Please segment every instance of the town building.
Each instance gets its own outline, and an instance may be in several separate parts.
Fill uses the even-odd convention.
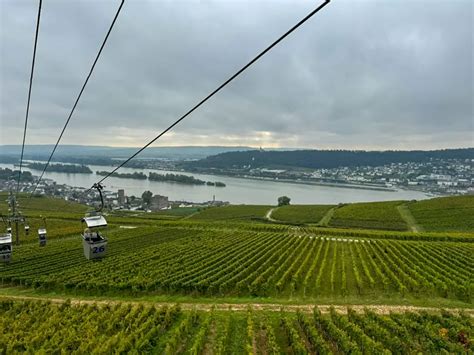
[[[167,196],[155,195],[151,198],[151,202],[149,208],[150,210],[155,211],[165,209],[169,207],[169,203],[168,198]]]
[[[125,205],[126,201],[125,197],[125,193],[123,189],[119,189],[118,192],[118,204],[121,206]]]

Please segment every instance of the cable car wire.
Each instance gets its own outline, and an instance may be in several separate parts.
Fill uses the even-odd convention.
[[[68,125],[78,103],[91,76],[93,71],[112,30],[117,19],[119,15],[125,0],[121,0],[120,5],[110,26],[100,48],[91,68],[81,89],[78,95],[67,119],[65,123],[54,147],[51,153],[35,186],[31,193],[30,197],[33,195],[37,188],[45,173],[57,148]]]
[[[330,0],[324,0],[326,1],[313,10],[306,16],[265,49],[256,56],[239,70],[193,107],[182,116],[154,138],[123,162],[102,178],[98,183],[101,183],[147,148],[162,136],[172,129],[217,93],[262,57],[274,47],[318,12],[330,2]],[[91,188],[85,192],[91,191],[93,187],[91,187]]]
[[[40,22],[41,13],[42,5],[42,0],[39,0],[38,12],[37,17],[35,36],[34,43],[33,54],[30,77],[29,82],[29,86],[27,102],[25,119],[23,137],[19,168],[17,186],[16,190],[16,194],[18,194],[20,185],[22,171],[22,167],[26,137],[29,113],[31,95],[34,72],[36,55],[36,53]]]

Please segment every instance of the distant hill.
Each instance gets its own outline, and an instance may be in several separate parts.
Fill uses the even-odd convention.
[[[138,158],[179,160],[200,159],[210,156],[226,152],[251,150],[255,148],[243,146],[182,146],[180,147],[151,147],[142,152]],[[85,146],[77,145],[59,145],[53,160],[60,161],[70,161],[70,158],[82,159],[83,162],[85,158],[105,159],[115,159],[126,158],[130,156],[138,150],[138,148],[130,147]],[[53,145],[27,145],[25,148],[25,159],[34,160],[44,160],[48,158],[53,148]],[[4,159],[9,158],[13,164],[21,154],[21,145],[0,145],[0,157]]]
[[[359,151],[337,150],[310,150],[278,151],[250,150],[234,152],[226,152],[195,161],[186,162],[182,164],[184,168],[192,170],[202,168],[207,169],[211,168],[224,169],[241,168],[249,166],[255,168],[263,167],[267,168],[274,167],[287,168],[291,167],[319,169],[320,168],[330,168],[358,166],[379,166],[392,163],[421,162],[427,162],[433,159],[474,159],[474,148],[467,148],[463,149],[452,149],[425,151]]]

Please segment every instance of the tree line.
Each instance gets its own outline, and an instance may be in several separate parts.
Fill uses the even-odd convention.
[[[229,152],[214,155],[200,160],[183,162],[179,165],[186,169],[197,170],[201,168],[233,169],[271,167],[293,167],[319,169],[328,169],[340,167],[367,166],[380,166],[395,163],[405,163],[410,162],[421,163],[428,162],[434,159],[459,159],[463,160],[474,159],[474,148],[467,148],[465,149],[453,149],[426,151],[363,151],[341,150],[310,150],[276,151],[253,150],[249,151]]]
[[[198,185],[203,185],[221,187],[226,187],[225,183],[221,182],[204,181],[191,176],[180,174],[174,174],[170,173],[162,174],[150,172],[148,178],[147,175],[141,172],[127,173],[120,173],[116,172],[111,175],[112,177],[123,178],[139,179],[143,180],[148,179],[151,181],[174,182],[183,184]],[[105,171],[97,171],[96,174],[99,175],[104,176],[109,173]]]

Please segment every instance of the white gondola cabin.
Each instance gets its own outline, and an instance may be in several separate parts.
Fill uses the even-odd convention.
[[[83,218],[82,221],[86,226],[82,235],[83,239],[83,243],[84,255],[87,259],[95,259],[104,257],[106,253],[107,249],[107,239],[105,236],[105,232],[107,227],[107,223],[105,218],[101,215],[96,215]]]
[[[39,245],[41,246],[45,246],[47,241],[47,230],[45,228],[41,228],[39,229],[38,230],[38,235]]]
[[[30,228],[28,224],[27,223],[24,227],[25,231],[25,234],[28,235],[29,235],[29,232]]]
[[[12,250],[12,236],[9,232],[5,234],[1,234],[0,237],[0,262],[7,263],[11,262]]]

